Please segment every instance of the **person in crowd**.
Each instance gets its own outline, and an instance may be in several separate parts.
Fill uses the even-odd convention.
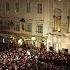
[[[48,52],[44,49],[45,50],[41,50],[35,49],[34,53],[36,54],[31,54],[30,50],[27,54],[28,49],[23,49],[20,51],[16,50],[18,49],[14,49],[12,50],[8,50],[10,51],[4,50],[6,51],[0,51],[0,70],[70,70],[70,54],[66,53],[68,54],[59,53],[53,52],[55,51],[49,52]],[[28,47],[28,44],[27,45]]]

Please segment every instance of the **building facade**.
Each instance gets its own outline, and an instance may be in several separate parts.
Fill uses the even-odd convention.
[[[65,48],[66,49],[70,50],[70,33],[69,35],[70,29],[69,21],[70,15],[70,1],[68,0],[0,0],[0,35],[6,37],[7,37],[7,36],[12,38],[13,40],[14,38],[18,40],[20,38],[24,38],[22,39],[32,41],[32,37],[36,37],[35,38],[33,41],[33,43],[34,41],[36,46],[40,46],[38,45],[42,42],[44,42],[47,50],[48,52],[49,48],[49,47],[53,47],[55,51],[61,50]]]

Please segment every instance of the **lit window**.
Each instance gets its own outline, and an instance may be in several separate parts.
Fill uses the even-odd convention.
[[[61,30],[61,17],[55,17],[54,20],[55,20],[54,25],[54,31],[56,31],[60,32]]]

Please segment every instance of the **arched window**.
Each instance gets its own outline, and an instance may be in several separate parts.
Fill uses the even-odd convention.
[[[62,13],[61,9],[57,8],[55,8],[54,11],[54,31],[56,31],[60,32],[61,30],[61,13]]]

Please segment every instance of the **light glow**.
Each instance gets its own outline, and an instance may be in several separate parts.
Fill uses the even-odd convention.
[[[19,45],[22,45],[23,42],[22,39],[19,39],[18,42]]]
[[[33,42],[35,40],[37,39],[34,37],[32,37]]]
[[[61,1],[63,0],[59,0],[57,1]]]

